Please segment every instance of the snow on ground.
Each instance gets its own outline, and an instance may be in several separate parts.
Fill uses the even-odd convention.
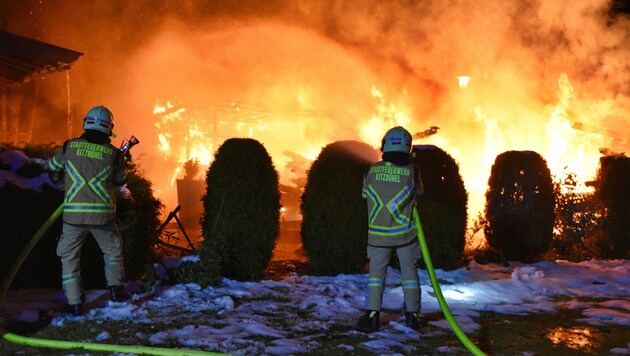
[[[60,326],[70,321],[93,320],[123,320],[147,325],[145,338],[154,346],[177,345],[217,352],[267,354],[289,354],[307,351],[336,324],[353,325],[361,314],[365,301],[366,274],[327,276],[310,276],[291,273],[277,281],[241,282],[225,279],[219,287],[202,288],[196,284],[182,284],[159,287],[154,294],[135,293],[133,301],[125,303],[108,303],[106,290],[94,290],[87,293],[88,312],[85,316],[75,317],[60,313],[54,315],[51,325]],[[579,310],[584,317],[577,321],[593,325],[630,325],[630,269],[628,260],[599,261],[594,260],[578,263],[562,261],[525,264],[515,262],[509,265],[471,263],[468,267],[450,271],[436,270],[443,294],[457,322],[467,334],[481,327],[474,321],[480,312],[487,311],[504,314],[552,313],[560,309]],[[60,291],[42,290],[23,290],[10,293],[4,311],[13,319],[31,323],[48,310],[59,310],[65,299]],[[422,338],[420,334],[405,327],[401,313],[384,313],[385,325],[360,346],[382,353],[403,349],[408,354],[415,350],[405,342]],[[402,310],[402,289],[398,284],[401,276],[396,269],[389,269],[383,308],[390,310]],[[422,286],[422,311],[427,313],[440,311],[426,270],[419,270]],[[152,332],[150,325],[154,323],[168,324],[186,317],[191,319],[183,326]],[[272,326],[271,318],[291,318],[287,330]],[[107,332],[97,331],[92,342],[103,342],[111,337]],[[611,353],[630,354],[630,335],[627,348],[614,348]],[[450,329],[445,319],[430,322],[436,327]],[[291,339],[292,329],[312,336]],[[358,345],[341,345],[342,351],[353,351]],[[127,290],[139,292],[136,283],[128,283]],[[208,322],[209,315],[221,316],[220,322]],[[271,343],[260,343],[260,337],[274,339]],[[166,265],[176,265],[179,261],[170,259]]]
[[[13,150],[11,151],[4,151],[0,152],[0,164],[8,166],[8,169],[0,169],[0,187],[3,187],[7,182],[24,189],[31,189],[35,191],[41,191],[42,187],[46,185],[53,188],[57,188],[55,185],[50,179],[48,174],[44,173],[32,178],[26,178],[21,176],[16,173],[22,166],[30,162],[30,158],[23,153],[25,152],[18,150]]]

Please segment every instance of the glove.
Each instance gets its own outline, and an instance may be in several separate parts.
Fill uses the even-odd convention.
[[[132,199],[132,196],[130,191],[128,188],[126,183],[122,185],[116,187],[117,190],[119,195],[123,198],[127,200]]]

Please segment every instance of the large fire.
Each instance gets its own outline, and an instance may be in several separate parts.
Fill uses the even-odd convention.
[[[568,172],[574,173],[580,180],[579,189],[588,190],[585,183],[593,177],[596,171],[601,148],[606,146],[605,137],[601,133],[584,131],[574,120],[580,115],[573,112],[574,91],[566,74],[562,73],[558,78],[557,99],[555,103],[551,103],[541,112],[530,113],[530,119],[540,124],[534,125],[514,126],[512,122],[505,122],[505,117],[492,117],[485,114],[482,106],[470,106],[476,122],[482,123],[481,130],[468,134],[478,136],[482,145],[462,150],[460,142],[450,139],[448,133],[444,135],[437,133],[415,140],[415,144],[435,144],[448,152],[458,161],[470,198],[469,204],[471,220],[483,209],[485,191],[492,164],[497,155],[508,150],[535,150],[544,156],[553,175],[559,177]],[[296,124],[291,116],[271,112],[260,108],[244,113],[245,108],[233,103],[223,108],[212,107],[214,119],[201,116],[187,116],[186,108],[175,108],[169,101],[165,106],[156,104],[152,113],[160,118],[155,124],[159,144],[156,148],[174,168],[166,185],[158,189],[163,198],[168,199],[176,178],[182,176],[184,164],[189,161],[199,162],[205,170],[211,162],[214,149],[227,137],[246,137],[258,139],[265,144],[281,174],[281,184],[292,185],[296,179],[296,175],[305,175],[306,167],[297,172],[291,164],[297,157],[311,162],[326,141],[322,138],[320,146],[302,144],[287,148],[286,141],[296,135]],[[411,120],[408,108],[400,108],[388,101],[380,90],[373,85],[370,92],[375,101],[374,111],[368,119],[358,122],[353,138],[378,148],[384,131],[399,124],[412,130],[420,128],[417,121]],[[458,81],[461,90],[475,90],[468,76],[459,76]],[[299,212],[292,211],[291,217],[299,218]],[[303,125],[313,118],[303,117]],[[474,103],[474,94],[466,93]],[[497,111],[493,106],[487,111]]]
[[[601,153],[629,151],[630,73],[628,69],[630,21],[626,13],[611,13],[611,0],[584,0],[567,5],[556,0],[426,1],[413,3],[406,1],[258,1],[218,2],[137,0],[129,2],[39,2],[35,11],[17,3],[8,7],[14,16],[5,17],[4,27],[9,30],[87,53],[72,69],[72,98],[76,115],[95,104],[107,104],[115,112],[117,133],[123,137],[134,135],[143,143],[134,148],[134,157],[142,164],[168,211],[176,208],[174,182],[185,174],[184,164],[192,160],[207,168],[220,144],[229,137],[251,137],[263,143],[272,157],[285,190],[298,194],[310,163],[327,144],[341,140],[358,140],[378,148],[383,133],[393,125],[402,125],[415,135],[414,144],[433,144],[442,148],[457,160],[469,194],[469,216],[472,220],[483,207],[488,178],[495,156],[507,150],[535,150],[545,158],[553,174],[575,173],[582,184],[594,177]],[[51,97],[48,107],[67,112],[67,98],[44,86],[45,98]],[[290,218],[299,218],[298,205],[286,206]]]

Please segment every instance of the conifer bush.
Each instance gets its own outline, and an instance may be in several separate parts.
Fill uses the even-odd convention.
[[[133,200],[118,199],[116,221],[124,242],[125,271],[128,279],[139,279],[152,264],[156,257],[152,246],[159,237],[160,216],[164,206],[160,200],[155,197],[151,182],[146,177],[140,166],[132,160],[127,165],[127,185],[132,194]]]
[[[599,258],[613,259],[622,258],[630,258],[630,158],[620,155],[615,156],[607,156],[600,158],[599,166],[595,184],[595,197],[601,204],[603,208],[603,222],[602,229],[593,244],[596,248],[596,252]]]
[[[491,170],[486,197],[485,217],[488,222],[484,229],[487,242],[492,247],[500,251],[509,260],[527,261],[547,251],[552,242],[554,222],[555,218],[554,209],[554,196],[551,175],[546,162],[538,153],[531,151],[507,151],[497,156]]]
[[[434,145],[418,145],[413,148],[414,157],[410,160],[420,167],[422,180],[425,187],[424,193],[417,198],[417,207],[426,241],[434,267],[449,270],[455,269],[461,266],[466,240],[467,214],[468,195],[456,161],[446,152]]]
[[[309,260],[310,273],[326,275],[336,275],[342,273],[355,273],[362,272],[367,261],[367,205],[362,196],[363,178],[371,164],[379,160],[380,156],[374,149],[366,144],[354,141],[338,141],[324,147],[308,172],[306,185],[301,200],[301,209],[303,217],[301,233],[303,245]]]
[[[216,152],[215,158],[206,174],[206,193],[203,198],[204,213],[202,219],[202,233],[204,238],[200,251],[201,262],[206,269],[214,265],[219,267],[220,276],[242,281],[259,279],[272,257],[279,229],[280,205],[280,195],[278,185],[278,174],[268,153],[264,146],[256,140],[244,138],[232,138],[225,141]]]

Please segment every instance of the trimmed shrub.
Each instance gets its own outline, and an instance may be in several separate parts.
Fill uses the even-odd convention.
[[[140,279],[156,259],[152,246],[159,237],[158,229],[161,223],[160,218],[161,212],[164,206],[160,200],[155,197],[151,182],[145,176],[139,165],[132,161],[127,164],[127,185],[132,194],[133,200],[118,199],[117,212],[116,218],[119,230],[124,240],[125,271],[128,279]]]
[[[484,229],[487,242],[492,247],[497,249],[509,260],[527,261],[545,252],[551,246],[555,216],[554,211],[554,200],[552,180],[546,161],[537,153],[532,151],[507,151],[497,156],[491,170],[486,197],[485,217],[488,222]]]
[[[619,156],[608,156],[600,158],[599,166],[595,186],[595,196],[601,203],[603,207],[603,224],[601,233],[593,245],[597,247],[597,257],[609,259],[630,258],[630,157]]]
[[[417,198],[417,207],[431,259],[435,267],[450,270],[461,267],[466,240],[467,210],[468,196],[457,163],[448,153],[433,145],[418,145],[413,148],[414,156],[411,161],[420,167],[422,179],[425,189],[424,193]]]
[[[367,207],[361,193],[364,174],[369,168],[371,164],[379,160],[379,155],[374,149],[366,144],[354,141],[338,141],[323,148],[308,172],[306,185],[301,200],[301,209],[303,217],[301,232],[303,245],[309,260],[310,273],[328,275],[363,272],[367,259]]]
[[[201,246],[200,255],[204,268],[216,265],[220,266],[219,271],[222,276],[242,281],[259,279],[272,257],[279,229],[280,194],[278,187],[278,174],[268,153],[263,145],[256,140],[243,138],[233,138],[225,141],[216,152],[214,161],[209,168],[206,176],[207,190],[203,198],[204,210],[202,221],[202,232],[204,239]]]

